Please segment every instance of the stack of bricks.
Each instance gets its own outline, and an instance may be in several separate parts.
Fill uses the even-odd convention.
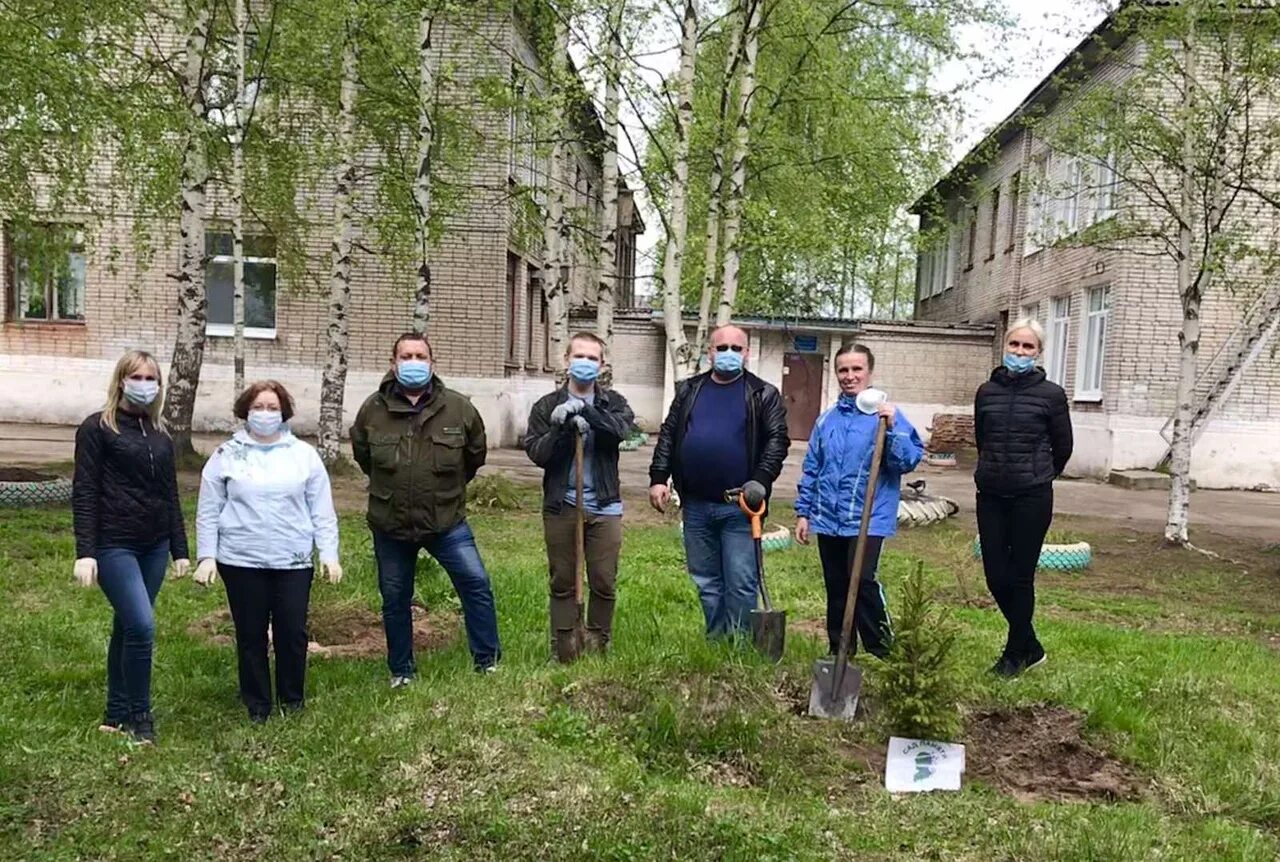
[[[975,446],[973,416],[965,414],[941,414],[934,414],[931,426],[931,435],[927,450],[934,453],[954,453],[962,448]]]

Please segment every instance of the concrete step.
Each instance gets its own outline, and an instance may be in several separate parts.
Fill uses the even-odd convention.
[[[1108,480],[1109,484],[1132,490],[1159,490],[1166,491],[1171,488],[1171,475],[1151,470],[1135,469],[1133,470],[1111,471]],[[1193,492],[1197,487],[1193,480],[1190,485]]]

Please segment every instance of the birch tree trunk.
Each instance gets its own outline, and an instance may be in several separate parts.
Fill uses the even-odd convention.
[[[202,2],[189,10],[190,23],[185,42],[182,79],[182,89],[186,105],[188,130],[184,144],[180,178],[180,256],[176,280],[178,284],[178,321],[163,409],[163,420],[172,437],[179,458],[194,456],[191,427],[202,364],[206,336],[207,300],[204,277],[206,260],[204,228],[206,187],[208,178],[205,138],[206,108],[202,77],[202,69],[208,45],[209,12]]]
[[[413,331],[426,334],[430,316],[431,272],[429,256],[429,222],[431,211],[431,173],[433,134],[433,107],[436,100],[434,71],[432,67],[432,36],[434,17],[432,5],[428,3],[421,10],[419,22],[419,70],[418,93],[419,97],[418,166],[414,184],[414,198],[417,215],[417,241],[419,249],[419,259],[413,316]]]
[[[355,154],[355,109],[358,96],[356,35],[349,29],[343,48],[342,69],[338,117],[338,146],[339,160],[335,176],[331,250],[329,317],[327,329],[327,356],[322,378],[318,439],[319,454],[326,465],[332,465],[339,459],[348,358],[349,325],[348,312],[351,290],[353,231],[351,204],[356,177]]]
[[[606,343],[606,362],[613,335],[613,319],[616,302],[618,273],[617,247],[618,195],[618,118],[620,103],[621,26],[623,21],[625,0],[615,0],[608,11],[604,61],[604,125],[605,145],[602,161],[602,189],[601,268],[597,299],[597,313],[596,334]]]
[[[237,396],[245,388],[245,284],[243,206],[244,198],[244,153],[246,129],[245,57],[247,20],[246,7],[247,0],[234,0],[236,29],[236,87],[233,113],[234,125],[232,132],[232,176],[230,194],[232,215],[233,291],[233,389]]]
[[[682,316],[681,278],[687,234],[687,201],[689,188],[688,161],[693,110],[692,100],[697,46],[698,24],[695,0],[685,0],[682,22],[679,71],[677,76],[675,127],[676,140],[673,149],[673,167],[674,179],[670,191],[670,232],[665,247],[663,267],[663,315],[669,354],[677,381],[696,372],[697,356],[686,338]]]
[[[724,163],[726,143],[726,126],[733,82],[741,50],[742,29],[745,24],[745,18],[733,31],[726,55],[725,71],[718,112],[712,170],[709,185],[709,202],[705,236],[703,281],[700,296],[698,324],[695,339],[697,356],[701,357],[707,347],[711,307],[720,273],[719,264],[720,219],[723,208],[724,182]]]
[[[553,107],[551,113],[551,140],[546,221],[544,227],[544,271],[543,284],[548,310],[548,364],[557,364],[568,346],[568,309],[567,222],[565,209],[567,116],[564,109],[566,68],[568,49],[568,29],[564,21],[557,17],[552,59],[549,63]]]
[[[735,305],[740,264],[739,237],[741,226],[741,212],[744,204],[746,160],[750,141],[750,116],[755,87],[755,69],[758,52],[758,32],[760,24],[762,0],[742,0],[746,7],[743,11],[744,23],[744,58],[739,93],[739,102],[732,162],[731,185],[725,208],[724,243],[724,268],[720,300],[717,311],[716,324],[723,325],[730,322]]]

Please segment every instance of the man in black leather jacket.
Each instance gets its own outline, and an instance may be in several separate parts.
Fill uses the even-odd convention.
[[[737,326],[725,325],[711,332],[709,354],[713,370],[680,382],[658,438],[650,468],[650,503],[663,512],[670,498],[669,478],[681,498],[687,566],[700,595],[708,636],[733,635],[747,627],[749,611],[756,607],[757,581],[753,541],[747,520],[736,504],[724,502],[724,491],[754,479],[769,491],[779,475],[789,447],[785,407],[777,388],[743,369],[749,354],[747,334]]]

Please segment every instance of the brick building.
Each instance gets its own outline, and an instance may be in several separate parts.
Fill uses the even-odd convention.
[[[472,190],[462,207],[452,214],[432,257],[433,289],[429,330],[441,378],[472,398],[486,420],[492,445],[511,444],[523,427],[530,402],[548,389],[560,358],[548,355],[546,306],[542,296],[540,230],[520,232],[516,188],[530,189],[535,200],[545,201],[548,171],[531,119],[514,110],[480,109],[473,120],[479,147],[465,177],[450,178]],[[176,332],[177,206],[173,222],[152,226],[153,235],[173,238],[146,267],[134,256],[129,237],[135,225],[126,213],[89,225],[65,214],[52,215],[73,245],[51,266],[32,266],[8,223],[0,234],[4,287],[0,296],[0,414],[7,421],[74,423],[101,403],[111,368],[123,350],[140,346],[167,360]],[[278,278],[273,240],[246,229],[246,362],[248,379],[274,377],[286,383],[299,402],[295,428],[310,432],[318,416],[320,377],[326,354],[327,290]],[[388,368],[391,340],[411,324],[413,271],[394,271],[384,258],[358,252],[353,267],[346,415],[348,421]],[[539,63],[519,20],[481,5],[464,26],[440,27],[434,42],[460,93],[486,80],[510,78],[515,87],[540,88]],[[232,375],[230,240],[225,218],[225,188],[210,189],[207,241],[208,338],[194,421],[198,429],[231,427]],[[592,241],[602,214],[599,118],[588,104],[571,119],[566,197],[579,229],[570,259],[571,307],[592,307],[600,277]],[[618,305],[634,304],[635,236],[644,229],[629,190],[620,189]],[[309,256],[320,273],[327,271],[329,250],[328,200],[312,201],[318,217],[309,240]],[[614,371],[619,387],[646,382],[625,363]],[[618,329],[625,340],[628,325],[624,311]]]
[[[1181,312],[1174,265],[1166,258],[1055,242],[1113,214],[1127,192],[1107,163],[1086,164],[1054,152],[1026,119],[1050,123],[1066,108],[1056,82],[1061,75],[1075,75],[1083,90],[1132,69],[1135,45],[1123,43],[1110,17],[913,208],[920,216],[923,249],[917,262],[917,321],[992,323],[1001,334],[1009,322],[1025,315],[1039,319],[1048,333],[1043,364],[1050,378],[1064,387],[1071,403],[1076,446],[1068,474],[1105,477],[1110,471],[1158,466],[1165,458],[1176,400]],[[1244,291],[1209,291],[1202,309],[1202,342],[1193,409],[1199,417],[1192,476],[1203,487],[1280,488],[1280,367],[1273,352],[1280,311],[1280,283],[1259,283]],[[1100,53],[1098,44],[1108,44],[1115,53]],[[1002,350],[997,338],[994,360]]]

